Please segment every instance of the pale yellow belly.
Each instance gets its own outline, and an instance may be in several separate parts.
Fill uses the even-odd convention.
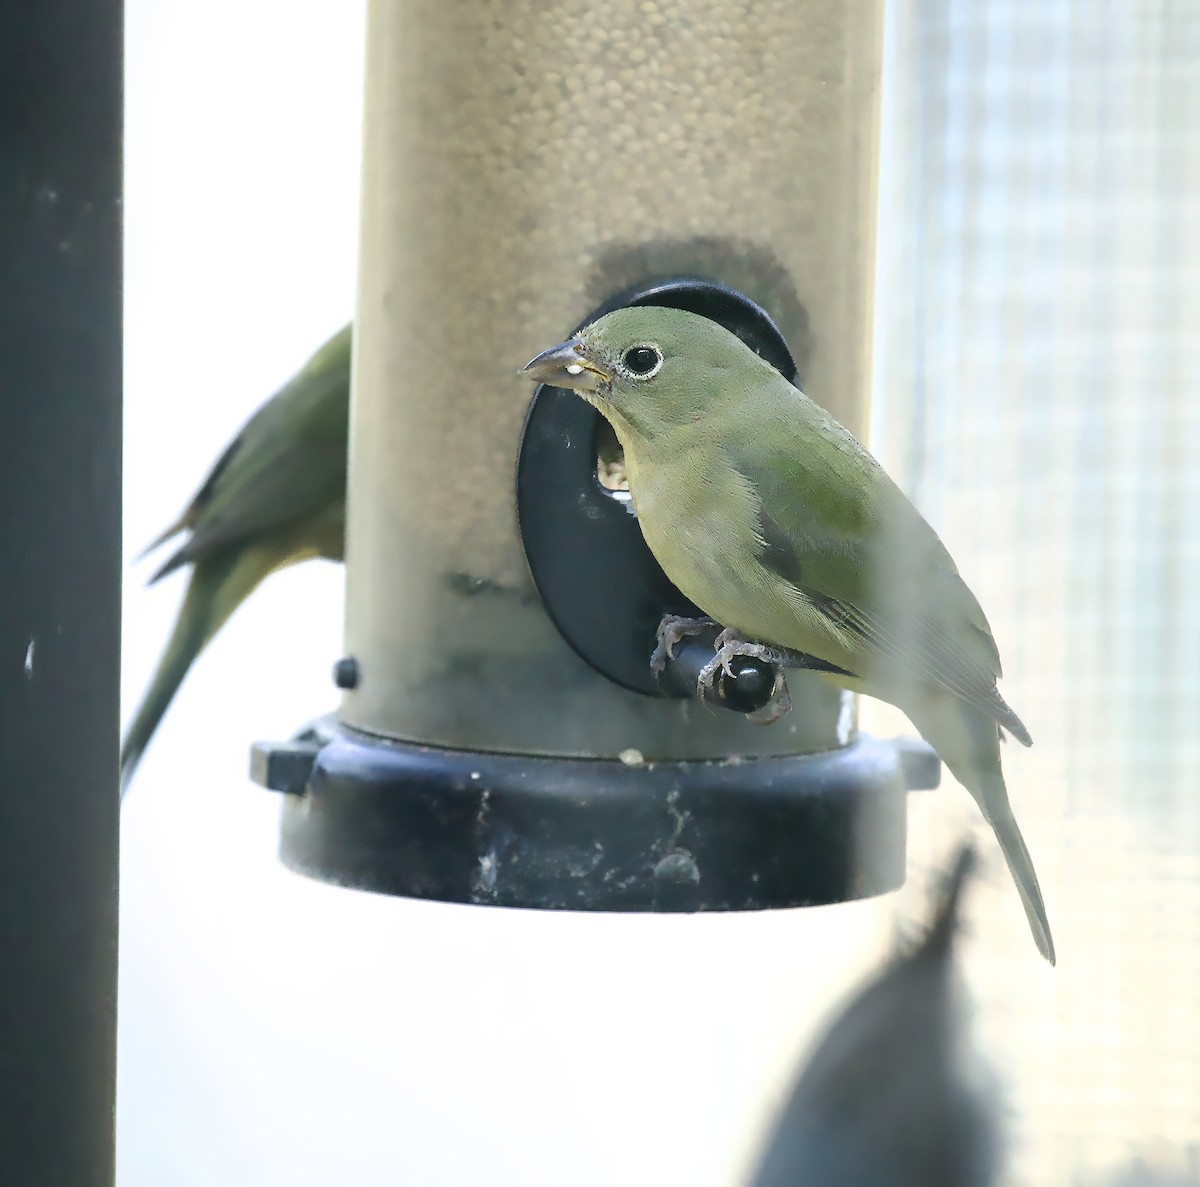
[[[852,661],[861,659],[853,649],[853,643],[785,580],[760,562],[753,526],[757,521],[756,505],[727,500],[705,504],[694,499],[691,505],[660,496],[672,489],[667,482],[652,482],[637,498],[638,520],[650,549],[672,582],[708,615],[723,626],[734,628],[750,639],[794,649],[853,671]]]

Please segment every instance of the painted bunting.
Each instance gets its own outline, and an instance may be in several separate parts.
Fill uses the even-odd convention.
[[[708,319],[672,308],[636,307],[615,310],[587,326],[575,338],[544,351],[523,368],[528,378],[578,393],[610,421],[623,449],[632,502],[644,537],[663,570],[684,594],[725,629],[702,683],[738,655],[761,655],[776,663],[811,655],[827,668],[820,677],[900,707],[976,801],[995,832],[1022,899],[1038,950],[1054,964],[1054,948],[1036,872],[1011,809],[1000,763],[1001,727],[1027,746],[1031,735],[997,690],[1000,659],[986,617],[933,529],[854,436],[734,335]]]
[[[973,851],[961,850],[924,941],[861,989],[831,1022],[804,1065],[777,1120],[751,1184],[756,1187],[988,1187],[997,1181],[1000,1159],[999,1110],[984,1076],[970,1064],[961,1002],[957,999],[951,958],[962,891],[973,862]]]
[[[228,446],[182,515],[145,550],[147,554],[183,531],[190,534],[151,579],[151,583],[186,565],[192,566],[186,593],[167,647],[123,742],[120,761],[122,796],[158,724],[196,657],[243,601],[272,571],[315,557],[343,560],[352,327],[348,326],[327,341],[289,382],[260,407]]]

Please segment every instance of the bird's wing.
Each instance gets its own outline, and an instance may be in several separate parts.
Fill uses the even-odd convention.
[[[257,411],[222,455],[175,528],[192,532],[187,540],[154,575],[153,581],[221,546],[266,531],[345,498],[349,389],[349,334],[344,330],[298,375]]]
[[[934,531],[862,446],[815,403],[802,396],[804,404],[786,401],[787,424],[760,425],[754,435],[731,434],[730,461],[760,496],[761,561],[792,586],[836,628],[897,671],[939,685],[988,714],[1027,746],[1031,740],[1027,730],[995,689],[1001,661],[985,615]],[[798,435],[794,415],[802,412],[808,431]]]

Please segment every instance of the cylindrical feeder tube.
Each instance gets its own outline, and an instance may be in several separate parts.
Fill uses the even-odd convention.
[[[809,674],[790,679],[795,710],[770,730],[690,701],[638,696],[596,675],[565,643],[541,609],[525,565],[514,508],[513,469],[531,389],[518,368],[619,290],[658,279],[692,274],[730,285],[763,306],[783,329],[807,391],[855,430],[865,427],[871,327],[882,0],[777,0],[737,5],[700,0],[509,0],[373,0],[370,6],[361,283],[356,335],[349,500],[347,642],[362,675],[340,711],[347,725],[380,735],[452,748],[604,758],[634,748],[651,760],[803,753],[847,744],[853,718],[843,694]]]

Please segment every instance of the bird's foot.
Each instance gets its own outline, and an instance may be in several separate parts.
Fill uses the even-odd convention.
[[[694,618],[668,614],[664,616],[657,629],[657,644],[651,656],[650,664],[652,673],[657,676],[661,674],[668,659],[674,658],[674,648],[684,639],[704,632],[717,626],[714,620],[706,617]]]
[[[731,628],[725,628],[717,637],[714,644],[716,654],[701,670],[698,677],[697,693],[702,701],[715,692],[715,682],[720,672],[728,678],[737,679],[731,662],[738,657],[755,658],[775,668],[776,678],[770,702],[747,717],[759,724],[769,724],[779,719],[791,709],[791,703],[783,670],[789,662],[789,653],[785,650],[754,642]]]

